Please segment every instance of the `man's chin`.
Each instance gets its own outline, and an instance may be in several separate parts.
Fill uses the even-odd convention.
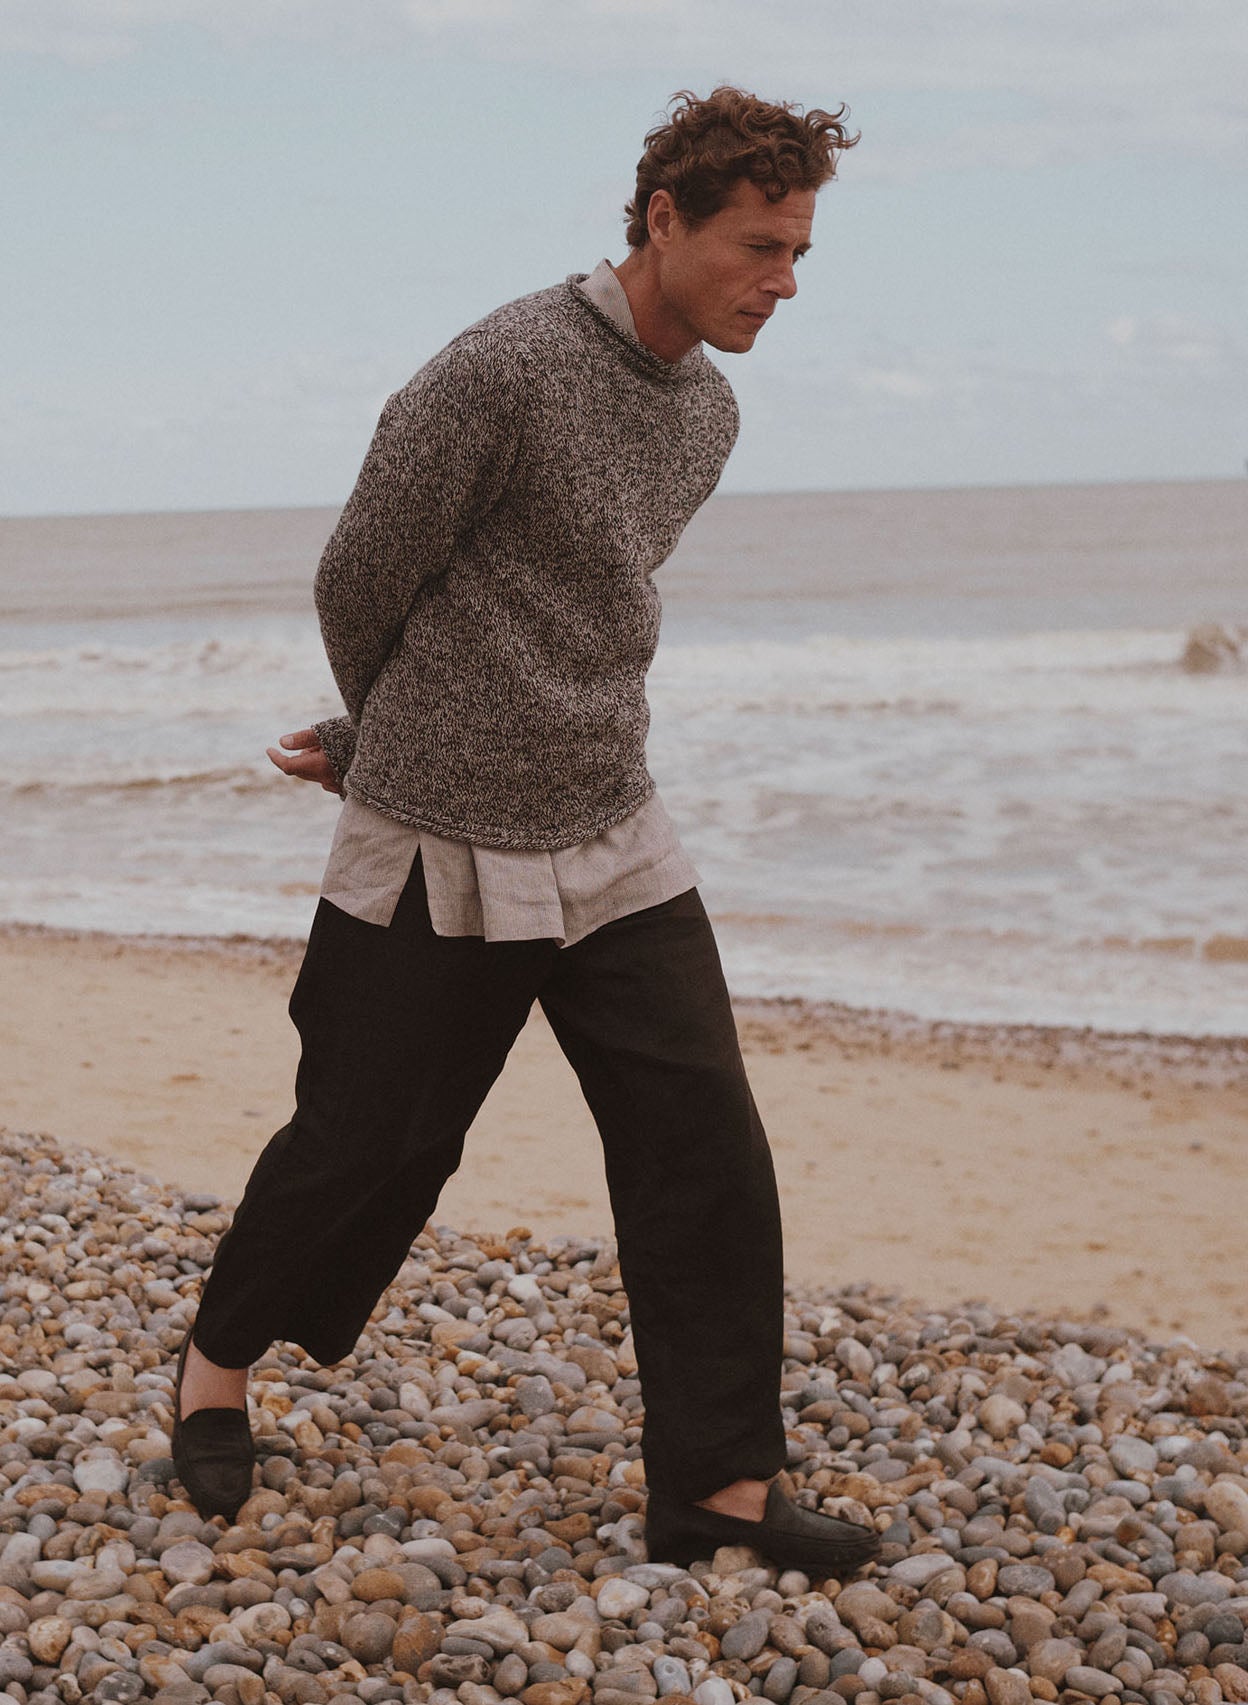
[[[745,353],[752,350],[761,326],[741,326],[713,333],[704,334],[703,341],[723,353]]]

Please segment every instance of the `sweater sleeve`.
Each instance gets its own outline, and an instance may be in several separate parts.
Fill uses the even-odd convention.
[[[315,580],[315,602],[326,653],[349,717],[347,730],[338,721],[318,727],[336,772],[349,758],[368,691],[400,637],[413,603],[423,587],[446,569],[456,539],[472,528],[501,496],[518,449],[521,425],[518,350],[498,333],[471,330],[456,338],[386,402],[352,494],[321,558]]]
[[[345,778],[353,760],[358,729],[349,716],[344,715],[315,723],[313,727],[334,772],[340,794],[344,792]]]

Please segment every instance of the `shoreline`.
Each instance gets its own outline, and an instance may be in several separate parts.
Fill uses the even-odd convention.
[[[1090,1069],[1126,1086],[1168,1079],[1203,1089],[1248,1084],[1248,1037],[1141,1030],[1107,1030],[1088,1025],[927,1018],[899,1009],[870,1007],[791,996],[732,996],[732,1005],[744,1038],[746,1026],[763,1045],[774,1030],[796,1030],[804,1037],[844,1048],[886,1053],[896,1045],[947,1068],[966,1061],[1029,1063],[1044,1068]],[[0,920],[0,942],[82,943],[110,954],[130,951],[215,956],[232,964],[296,971],[306,943],[295,937],[134,934]]]
[[[783,1213],[786,1279],[805,1288],[865,1284],[939,1308],[981,1299],[1009,1311],[1105,1322],[1225,1349],[1248,1348],[1248,1288],[1242,1284],[1241,1210],[1248,1191],[1242,1133],[1248,1114],[1248,1040],[1127,1035],[1036,1026],[958,1025],[794,1000],[735,1002],[744,1058],[773,1154]],[[167,1183],[237,1201],[260,1149],[289,1116],[299,1042],[285,1010],[303,943],[249,938],[122,937],[33,926],[0,926],[0,976],[12,994],[0,1011],[0,1052],[6,1060],[0,1126],[105,1153]],[[434,1222],[498,1233],[524,1223],[539,1237],[610,1234],[612,1224],[597,1133],[547,1023],[536,1007],[471,1130],[462,1166],[442,1192]]]

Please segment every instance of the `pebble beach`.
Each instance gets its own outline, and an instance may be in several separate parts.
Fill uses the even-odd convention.
[[[656,1698],[726,1705],[758,1695],[776,1705],[1008,1705],[1105,1699],[1149,1705],[1214,1705],[1248,1698],[1248,1351],[1207,1354],[1186,1337],[1155,1341],[1120,1327],[973,1306],[943,1313],[866,1286],[789,1288],[782,1389],[790,1484],[799,1501],[876,1526],[881,1559],[852,1581],[775,1571],[747,1549],[724,1549],[686,1569],[646,1561],[640,1389],[614,1247],[607,1238],[538,1237],[526,1226],[468,1236],[436,1222],[422,1234],[350,1358],[328,1369],[279,1344],[255,1368],[251,1410],[259,1457],[255,1491],[234,1526],[203,1521],[180,1493],[169,1454],[174,1360],[230,1205],[213,1195],[175,1189],[93,1152],[11,1130],[0,1144],[0,1699],[18,1705],[160,1700],[172,1705],[320,1705],[350,1699],[472,1705],[633,1705]]]

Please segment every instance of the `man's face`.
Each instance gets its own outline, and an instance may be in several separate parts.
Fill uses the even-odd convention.
[[[698,226],[688,227],[671,205],[665,191],[651,226],[651,239],[658,249],[660,286],[665,308],[688,327],[693,336],[724,352],[747,352],[779,301],[795,295],[794,263],[809,247],[816,197],[815,190],[795,190],[772,203],[754,183],[744,179],[736,184],[723,208]]]

